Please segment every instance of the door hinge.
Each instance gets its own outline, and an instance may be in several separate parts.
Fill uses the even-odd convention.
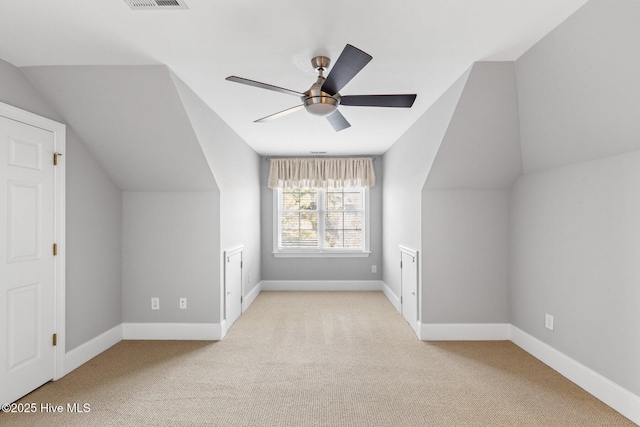
[[[241,301],[239,302],[243,303],[243,296],[241,296],[240,299]]]
[[[58,153],[55,153],[54,151],[53,156],[53,165],[56,166],[57,164],[58,157]]]
[[[57,244],[54,243],[53,246],[53,255],[56,256],[57,256]]]
[[[52,338],[52,342],[53,346],[57,346],[57,334],[54,333]]]
[[[401,305],[403,303],[403,299],[401,295],[400,300]]]
[[[243,261],[241,261],[240,266],[242,269],[243,267]]]
[[[401,260],[400,265],[401,270],[403,268],[403,264]]]

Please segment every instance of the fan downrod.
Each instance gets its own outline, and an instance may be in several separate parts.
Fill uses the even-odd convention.
[[[334,112],[337,108],[340,102],[340,94],[333,96],[321,90],[325,80],[323,74],[330,63],[330,58],[323,56],[317,56],[311,59],[312,66],[319,74],[317,81],[312,86],[308,91],[304,93],[305,96],[301,98],[307,111],[312,114],[322,116],[326,116]]]

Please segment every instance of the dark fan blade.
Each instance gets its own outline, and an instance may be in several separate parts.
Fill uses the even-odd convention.
[[[256,123],[261,122],[265,122],[273,120],[287,115],[297,111],[304,108],[304,105],[299,105],[294,107],[278,112],[262,118],[254,121]]]
[[[334,112],[327,116],[326,115],[327,119],[333,127],[336,132],[340,131],[347,128],[351,126],[350,124],[338,110],[335,110]]]
[[[341,97],[340,105],[351,106],[361,106],[384,107],[389,107],[410,108],[413,104],[416,98],[416,94],[404,94],[400,95],[346,95]]]
[[[351,45],[347,44],[332,68],[322,87],[322,91],[334,95],[340,91],[373,57]]]
[[[270,90],[292,95],[299,97],[304,96],[304,94],[299,92],[260,82],[256,81],[235,76],[230,76],[226,78],[226,80],[256,87]]]

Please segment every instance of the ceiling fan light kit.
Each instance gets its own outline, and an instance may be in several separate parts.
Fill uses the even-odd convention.
[[[312,57],[311,64],[319,73],[317,80],[310,89],[303,93],[235,76],[228,76],[226,80],[301,97],[302,104],[259,119],[254,122],[264,122],[279,118],[304,108],[311,114],[319,116],[325,116],[336,132],[350,127],[349,123],[338,110],[338,105],[355,106],[384,107],[410,108],[415,100],[417,94],[389,95],[340,95],[339,91],[373,58],[369,55],[351,45],[347,44],[328,76],[324,78],[324,72],[330,64],[330,58],[323,56]]]

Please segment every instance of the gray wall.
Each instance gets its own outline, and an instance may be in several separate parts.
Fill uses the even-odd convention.
[[[515,71],[514,62],[477,62],[472,68],[422,191],[422,279],[423,323],[509,323],[509,309],[508,305],[509,219],[508,189],[521,174],[521,165]]]
[[[370,247],[371,253],[368,257],[328,258],[276,258],[273,254],[274,207],[273,198],[273,190],[269,189],[267,185],[269,170],[269,163],[265,157],[260,162],[261,194],[262,280],[380,280],[382,276],[382,183],[384,181],[382,157],[375,157],[374,164],[377,184],[370,189]],[[372,274],[372,265],[377,265],[377,272]]]
[[[219,224],[215,221],[219,207],[219,194],[215,192],[133,192],[125,191],[123,195],[123,311],[122,322],[127,323],[161,322],[172,323],[219,323],[218,299],[219,289]],[[160,310],[151,310],[151,297],[160,297]],[[182,296],[187,298],[187,309],[179,310],[179,300]]]
[[[188,117],[219,188],[219,249],[220,253],[219,260],[220,283],[224,284],[223,252],[244,245],[243,258],[243,291],[246,296],[261,281],[260,228],[260,157],[212,110],[187,86],[176,75],[171,74]],[[220,293],[224,290],[221,285]],[[221,302],[222,295],[218,297]]]
[[[636,152],[527,174],[513,187],[511,238],[512,252],[511,275],[511,318],[514,325],[636,394],[640,395],[640,271],[638,267],[640,253],[640,153]],[[544,328],[545,312],[554,316],[554,332]]]
[[[111,205],[118,212],[117,226],[124,231],[108,234],[111,239],[118,233],[125,261],[109,271],[119,273],[125,290],[110,294],[110,299],[121,295],[117,310],[111,310],[112,315],[126,322],[220,322],[223,275],[222,251],[241,245],[245,246],[244,280],[246,293],[260,281],[259,156],[165,66],[53,66],[27,68],[22,71],[71,126],[75,126],[91,152],[128,195],[124,206]],[[163,302],[176,299],[176,276],[170,272],[187,273],[183,290],[188,290],[188,309],[171,313]],[[205,231],[201,234],[186,231],[183,235],[173,236],[169,230],[181,222],[200,225]],[[75,217],[85,239],[96,237],[83,225],[97,214],[88,209],[86,217]],[[163,252],[155,245],[165,237],[187,252]],[[81,196],[97,209],[112,199],[108,196],[97,202],[89,191]],[[150,313],[151,296],[161,297],[161,310]],[[183,203],[197,207],[199,213],[186,212],[172,205]],[[197,251],[206,248],[207,263],[194,265],[193,261],[201,256]],[[152,233],[141,224],[145,216],[153,220],[156,227]],[[73,266],[83,271],[92,263],[84,262]],[[100,298],[101,293],[82,289],[78,295],[88,292]],[[167,209],[174,214],[170,217],[155,211]],[[208,193],[206,202],[197,197],[198,192]],[[159,270],[165,273],[159,280],[153,279]],[[92,307],[80,304],[82,312]],[[104,280],[110,280],[110,274],[103,274]]]
[[[23,70],[26,75],[85,140],[88,148],[123,190],[136,194],[149,192],[146,199],[141,194],[137,205],[131,196],[118,207],[120,265],[117,271],[121,276],[121,291],[107,295],[109,299],[118,300],[117,310],[110,311],[121,322],[216,322],[219,315],[219,268],[214,264],[215,281],[208,277],[211,261],[221,258],[215,253],[208,253],[209,262],[194,267],[191,259],[199,259],[193,251],[213,245],[219,253],[219,234],[214,242],[207,241],[213,234],[206,229],[219,223],[219,210],[191,201],[189,191],[210,191],[217,204],[219,196],[215,180],[176,88],[169,69],[165,66],[53,66],[49,67],[30,67]],[[179,298],[172,292],[181,285],[189,301],[187,309],[177,313],[169,311],[170,301]],[[200,234],[186,232],[178,238],[171,233],[181,221],[198,223],[205,230]],[[208,221],[199,221],[197,215],[181,211],[172,204],[196,205],[209,215]],[[153,295],[161,298],[161,310],[150,313],[150,299]],[[88,293],[94,298],[101,298],[101,292],[81,289],[69,297]],[[74,220],[83,225],[95,215],[88,214]],[[184,281],[176,280],[175,272],[188,272]],[[91,312],[92,305],[79,304],[81,310]],[[92,263],[84,262],[73,267],[86,269]],[[108,198],[92,203],[96,208],[101,207]],[[92,194],[83,194],[85,200],[91,203]],[[86,238],[93,235],[85,228],[82,233]],[[168,198],[153,197],[164,191]],[[208,304],[206,317],[201,306]],[[172,209],[174,213],[171,217],[163,216]],[[144,217],[150,221],[145,229]],[[160,245],[165,240],[169,246]]]
[[[66,346],[67,352],[121,323],[122,315],[122,193],[83,144],[73,133],[67,133],[67,225],[66,316]]]
[[[513,188],[511,207],[511,279],[510,298],[513,324],[632,392],[640,396],[640,272],[637,267],[640,256],[640,155],[637,151],[640,147],[639,96],[640,56],[633,54],[640,49],[640,3],[623,1],[591,1],[519,59],[516,64],[518,88],[524,175]],[[543,329],[545,312],[555,316],[554,332]]]
[[[470,71],[469,69],[433,105],[383,156],[383,221],[382,225],[383,239],[383,280],[396,296],[400,296],[400,278],[401,273],[399,263],[400,255],[399,244],[420,251],[420,270],[423,264],[421,234],[421,201],[422,189],[454,112]]]
[[[118,188],[86,149],[72,128],[67,127],[67,174],[66,273],[66,352],[119,324],[121,320],[121,247],[120,243],[121,227],[121,196]],[[0,101],[52,119],[64,123],[64,119],[44,100],[19,69],[0,59]]]
[[[509,190],[457,189],[424,191],[422,199],[423,271],[423,323],[509,323],[508,294],[509,227]]]

